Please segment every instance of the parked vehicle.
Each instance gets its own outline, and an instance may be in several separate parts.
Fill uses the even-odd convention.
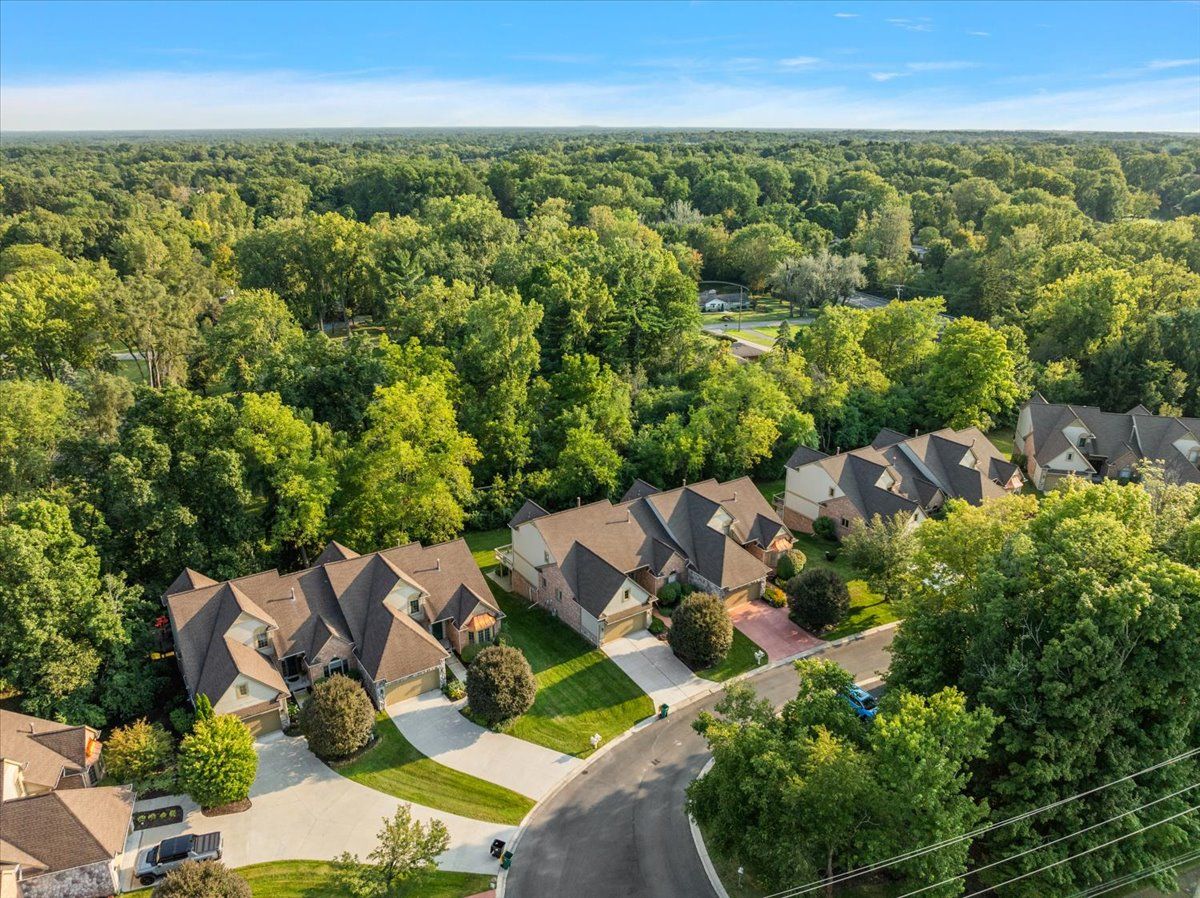
[[[877,714],[877,702],[874,696],[857,686],[852,685],[848,690],[842,693],[842,697],[851,707],[860,719],[866,721],[873,721]]]
[[[190,861],[219,860],[223,853],[223,843],[220,832],[190,834],[169,838],[139,853],[134,873],[142,885],[151,885],[173,870]]]

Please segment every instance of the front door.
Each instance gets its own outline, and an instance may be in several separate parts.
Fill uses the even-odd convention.
[[[304,669],[303,664],[303,654],[297,654],[285,657],[282,661],[282,671],[284,679],[289,679],[298,677],[302,675]]]
[[[440,641],[444,638],[444,621],[437,621],[432,626],[432,634],[434,638]]]

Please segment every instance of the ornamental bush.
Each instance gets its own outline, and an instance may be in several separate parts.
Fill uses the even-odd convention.
[[[346,757],[362,749],[371,739],[375,721],[375,710],[367,694],[359,683],[346,676],[336,674],[318,682],[313,688],[311,696],[301,711],[300,726],[311,751],[324,760],[334,760]]]
[[[771,606],[777,608],[781,608],[785,606],[787,602],[787,597],[784,591],[777,586],[773,585],[767,585],[763,592],[763,599]]]
[[[807,560],[803,552],[795,548],[782,554],[776,566],[776,580],[781,583],[786,583],[803,570]]]
[[[110,776],[122,783],[132,783],[140,789],[151,779],[163,773],[173,760],[173,745],[171,737],[161,725],[149,723],[144,717],[124,727],[115,728],[104,743],[105,768]]]
[[[251,898],[252,893],[249,884],[237,873],[227,868],[219,861],[188,862],[169,873],[153,890],[151,898]]]
[[[515,647],[492,645],[481,650],[467,669],[467,696],[470,709],[489,724],[495,724],[518,716],[529,710],[535,700],[537,687],[536,679],[523,653]]]
[[[818,537],[830,541],[835,541],[837,537],[836,530],[836,526],[833,520],[827,516],[820,516],[813,521],[813,533]]]
[[[197,718],[192,732],[181,740],[178,762],[179,786],[203,808],[211,808],[242,801],[247,799],[256,774],[258,761],[250,731],[240,719],[232,715]]]
[[[725,658],[732,644],[733,634],[732,622],[723,601],[714,595],[703,593],[694,593],[686,598],[672,616],[672,623],[668,635],[668,641],[674,653],[690,667],[696,669],[706,668],[718,663]]]
[[[848,588],[840,575],[834,570],[827,568],[813,568],[803,572],[788,582],[787,587],[790,616],[799,626],[814,633],[819,633],[842,622],[850,611],[850,598]]]

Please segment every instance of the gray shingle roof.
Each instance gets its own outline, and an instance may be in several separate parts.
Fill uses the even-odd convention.
[[[508,526],[513,529],[530,520],[550,513],[532,500],[527,500],[509,522]]]

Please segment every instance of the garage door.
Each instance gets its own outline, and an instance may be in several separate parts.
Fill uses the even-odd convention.
[[[726,607],[733,607],[751,600],[759,596],[761,589],[760,584],[755,583],[741,589],[732,591],[726,595],[725,600]]]
[[[406,699],[415,697],[423,693],[440,688],[440,676],[438,668],[434,668],[420,676],[390,684],[386,687],[385,696],[385,705],[389,705]]]
[[[603,641],[606,643],[646,628],[647,624],[646,620],[647,616],[645,612],[640,612],[632,616],[606,625]]]
[[[252,736],[256,738],[265,734],[281,730],[282,726],[279,711],[276,709],[245,720],[245,722]]]

